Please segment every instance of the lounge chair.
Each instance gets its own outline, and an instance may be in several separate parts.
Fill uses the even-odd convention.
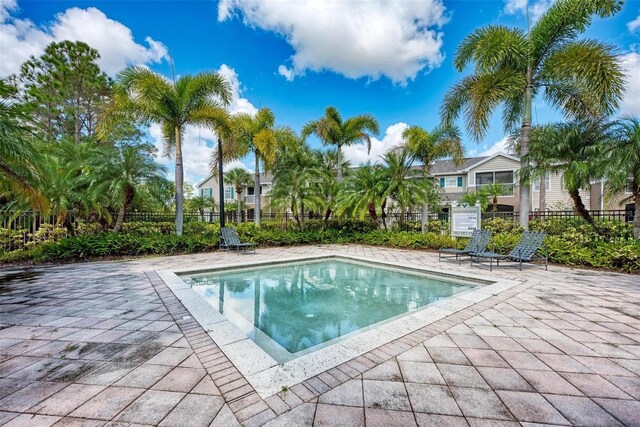
[[[469,255],[471,252],[480,253],[485,251],[490,239],[492,233],[488,230],[482,230],[476,229],[472,232],[472,236],[464,249],[447,248],[439,250],[439,260],[440,262],[444,254],[450,254],[454,255],[459,264],[461,255]]]
[[[519,242],[509,254],[499,254],[491,251],[477,252],[470,252],[471,266],[475,260],[484,259],[489,259],[490,263],[490,271],[492,271],[493,260],[496,260],[496,265],[499,266],[499,260],[507,260],[519,262],[519,269],[522,270],[522,263],[545,259],[545,270],[548,270],[548,255],[546,247],[543,256],[536,256],[536,254],[543,246],[546,233],[542,232],[536,232],[524,231]]]
[[[251,249],[255,254],[255,243],[244,243],[240,242],[239,236],[234,228],[230,227],[223,227],[220,231],[220,235],[221,239],[220,244],[220,248],[229,250],[234,249],[239,253],[242,248],[243,253]]]

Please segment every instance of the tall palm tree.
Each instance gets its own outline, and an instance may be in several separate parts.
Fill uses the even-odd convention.
[[[105,157],[91,159],[96,163],[96,169],[92,175],[94,181],[90,184],[97,186],[100,193],[107,194],[115,202],[114,206],[118,208],[118,214],[113,231],[118,232],[122,226],[126,212],[129,208],[136,194],[138,187],[149,180],[159,176],[165,172],[165,168],[154,161],[152,157],[138,147],[132,146],[125,146],[119,149],[115,148],[105,152]]]
[[[454,59],[455,68],[462,72],[470,62],[474,65],[473,73],[465,77],[446,94],[441,110],[444,123],[452,123],[462,114],[465,119],[468,131],[478,141],[487,133],[490,116],[499,106],[503,106],[503,122],[506,133],[511,133],[516,127],[520,126],[519,153],[522,158],[522,168],[526,169],[530,143],[533,99],[540,95],[550,104],[560,109],[565,115],[573,117],[587,115],[595,117],[613,112],[617,107],[624,91],[624,77],[614,48],[592,39],[576,40],[590,24],[594,15],[605,18],[621,10],[621,0],[557,0],[530,30],[494,25],[479,28],[465,38],[459,46]],[[520,222],[523,227],[528,227],[529,199],[530,185],[523,174],[520,178]]]
[[[118,84],[112,105],[108,107],[98,135],[107,135],[111,124],[126,117],[132,117],[136,122],[155,123],[160,124],[165,144],[165,155],[175,155],[176,221],[176,234],[181,236],[183,227],[184,183],[184,174],[182,144],[186,127],[190,125],[201,126],[214,129],[218,123],[226,121],[228,116],[224,108],[231,100],[231,85],[218,73],[204,72],[194,75],[185,75],[172,82],[161,75],[141,66],[125,68],[118,76]]]
[[[310,121],[303,127],[302,134],[303,140],[314,133],[324,144],[336,146],[337,150],[337,179],[339,183],[343,180],[342,157],[341,150],[343,146],[349,146],[357,142],[363,141],[367,144],[369,153],[371,149],[371,134],[379,134],[379,127],[377,119],[371,115],[364,114],[348,118],[344,121],[336,108],[331,106],[326,108],[324,116],[316,120]]]
[[[225,183],[233,186],[235,190],[237,199],[236,201],[237,205],[236,216],[237,214],[237,223],[240,224],[242,215],[241,214],[241,197],[244,187],[252,183],[252,178],[250,173],[246,169],[242,168],[234,168],[224,173],[224,179]],[[222,194],[221,197],[225,197]]]
[[[574,204],[576,210],[584,220],[590,224],[598,234],[606,236],[606,231],[597,224],[583,203],[580,190],[589,191],[591,180],[602,178],[605,174],[603,158],[605,153],[605,147],[612,145],[615,138],[615,129],[613,123],[602,120],[580,120],[567,123],[559,123],[541,127],[540,131],[532,134],[530,157],[536,158],[542,157],[550,160],[551,164],[549,170],[562,173],[563,177],[563,184]]]
[[[405,143],[413,157],[417,160],[422,163],[422,180],[430,179],[430,167],[433,162],[440,159],[450,157],[458,167],[462,162],[464,154],[464,149],[461,142],[460,131],[456,126],[440,126],[428,131],[418,126],[411,126],[404,130],[402,136]],[[424,203],[422,208],[421,223],[421,232],[425,232],[428,219],[428,204]]]
[[[615,124],[615,137],[612,141],[606,148],[607,156],[606,161],[608,165],[607,175],[609,179],[610,191],[613,193],[620,193],[630,186],[631,194],[631,198],[634,202],[635,206],[635,213],[633,225],[633,234],[636,239],[640,239],[640,117],[625,116]]]
[[[384,171],[380,165],[367,163],[358,168],[345,180],[338,193],[336,207],[336,214],[339,216],[346,215],[363,219],[368,214],[373,221],[378,221],[377,207],[382,205],[383,200],[386,199],[386,194],[387,186],[383,179],[384,177]]]
[[[412,152],[407,146],[402,146],[397,149],[388,151],[383,157],[383,180],[386,184],[385,196],[381,208],[381,215],[383,223],[386,229],[386,211],[387,199],[390,198],[400,207],[400,226],[404,224],[405,216],[407,208],[422,204],[423,206],[427,203],[430,191],[434,186],[434,181],[423,179],[422,173],[412,168],[413,157]]]
[[[231,138],[223,149],[223,161],[240,159],[252,152],[255,160],[254,183],[255,205],[255,224],[260,226],[261,199],[260,164],[262,163],[264,172],[270,170],[274,164],[280,149],[286,146],[297,144],[297,138],[292,130],[287,127],[275,127],[275,116],[269,108],[262,108],[253,116],[244,112],[231,118]],[[212,163],[218,162],[216,153],[212,158]]]

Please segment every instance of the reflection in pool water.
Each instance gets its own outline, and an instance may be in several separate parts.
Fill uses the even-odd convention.
[[[296,353],[390,318],[403,314],[470,288],[472,286],[357,263],[329,260],[313,262],[272,266],[240,271],[210,273],[189,277],[186,281],[231,321],[253,339],[261,331],[291,353]]]

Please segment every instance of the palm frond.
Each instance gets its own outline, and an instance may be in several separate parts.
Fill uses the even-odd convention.
[[[528,59],[529,49],[525,33],[520,29],[494,25],[490,25],[476,30],[466,37],[459,46],[454,57],[454,65],[458,71],[462,71],[469,62],[473,62],[476,66],[476,70],[482,72],[492,72],[503,67],[518,67],[525,70]]]
[[[624,76],[614,47],[603,44],[594,40],[584,40],[568,43],[561,49],[550,55],[545,62],[540,73],[540,77],[545,89],[545,97],[552,104],[575,116],[587,113],[595,117],[610,114],[616,110],[622,98],[625,88]]]
[[[557,0],[533,27],[530,33],[532,66],[534,70],[543,63],[547,56],[556,50],[565,43],[574,39],[580,34],[584,32],[591,23],[594,15],[604,18],[612,15],[621,9],[622,1],[618,0]]]

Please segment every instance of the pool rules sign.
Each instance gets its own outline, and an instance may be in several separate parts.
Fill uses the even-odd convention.
[[[451,209],[451,237],[470,237],[474,229],[481,229],[481,207],[476,205],[477,206],[453,206]]]

